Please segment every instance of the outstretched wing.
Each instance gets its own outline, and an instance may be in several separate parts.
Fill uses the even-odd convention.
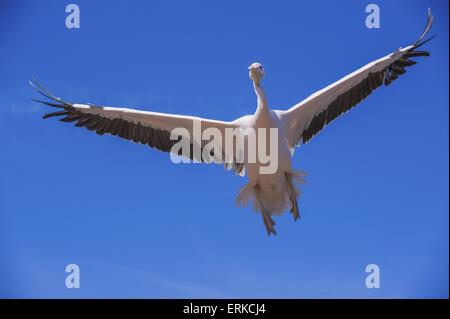
[[[144,144],[160,151],[175,153],[180,156],[184,156],[197,161],[222,163],[225,159],[224,154],[218,157],[209,141],[196,140],[193,132],[195,124],[199,125],[201,135],[205,129],[214,128],[220,131],[222,137],[225,137],[225,128],[237,128],[236,123],[213,120],[197,117],[144,111],[126,108],[102,107],[89,104],[76,104],[65,101],[49,92],[34,80],[29,82],[38,92],[50,101],[33,100],[61,110],[49,113],[42,118],[59,117],[61,122],[75,122],[76,127],[84,127],[100,135],[109,134],[138,143]],[[182,149],[172,147],[183,138],[189,138],[190,148],[188,154],[182,153]],[[226,169],[233,169],[237,174],[244,175],[243,164],[234,162],[225,164]],[[171,132],[175,129],[184,129],[187,134],[176,134],[171,138]],[[194,143],[197,147],[200,152],[194,152]],[[222,149],[223,141],[217,141]],[[202,152],[208,143],[207,152]]]
[[[316,92],[301,102],[286,111],[276,111],[284,123],[286,135],[289,146],[293,147],[302,143],[305,144],[328,124],[363,100],[377,88],[383,85],[388,85],[393,81],[406,72],[406,68],[417,63],[410,58],[430,55],[428,51],[418,51],[417,49],[434,37],[424,40],[424,38],[431,28],[433,20],[433,16],[429,8],[427,23],[424,31],[415,43],[404,48],[402,48],[382,58],[372,62],[323,89]]]

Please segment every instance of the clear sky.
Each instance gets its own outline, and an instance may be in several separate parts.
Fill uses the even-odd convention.
[[[373,1],[381,8],[381,29],[365,28],[367,1],[161,1],[74,1],[81,9],[81,29],[66,29],[65,24],[67,1],[2,1],[0,5],[0,168],[0,297],[132,297],[219,298],[223,297],[306,298],[448,297],[448,208],[448,131],[449,127],[448,1]],[[262,62],[267,72],[264,83],[271,107],[286,108],[361,66],[417,39],[425,26],[427,6],[436,14],[432,32],[439,36],[425,46],[433,55],[422,59],[390,87],[382,87],[360,105],[326,128],[307,145],[298,149],[292,165],[309,173],[299,202],[302,219],[294,223],[289,213],[275,219],[279,236],[267,236],[260,216],[250,209],[235,207],[235,196],[246,180],[225,171],[221,165],[174,165],[167,154],[114,137],[95,134],[52,119],[44,121],[40,117],[50,109],[29,100],[37,95],[26,82],[34,76],[55,94],[68,100],[230,120],[254,112],[256,101],[246,67],[254,61]],[[381,289],[365,288],[365,265],[376,263],[381,269]],[[79,264],[81,272],[81,289],[65,288],[66,264]]]

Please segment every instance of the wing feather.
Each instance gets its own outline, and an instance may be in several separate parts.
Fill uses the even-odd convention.
[[[178,135],[178,139],[171,140],[171,131],[175,128],[184,128],[190,133],[190,150],[189,159],[201,162],[212,162],[221,163],[214,156],[205,158],[201,155],[198,159],[194,153],[194,143],[198,143],[192,138],[194,121],[199,121],[203,130],[209,128],[214,128],[219,129],[224,137],[226,128],[235,128],[239,126],[231,122],[227,122],[205,119],[197,117],[185,116],[143,111],[130,109],[107,107],[101,107],[91,104],[76,104],[65,101],[60,98],[55,96],[45,89],[37,81],[33,80],[29,82],[39,93],[51,101],[45,101],[34,99],[37,102],[59,109],[58,111],[45,114],[43,118],[59,117],[60,122],[74,122],[76,127],[83,127],[100,135],[108,134],[148,146],[163,152],[173,152],[173,146],[180,141],[182,137]],[[243,175],[243,165],[235,163],[225,163],[226,169],[232,169],[238,174]],[[199,141],[200,154],[203,154],[203,148],[208,141],[204,143]],[[181,148],[177,155],[182,156]]]
[[[422,51],[415,50],[435,37],[423,40],[431,28],[433,20],[433,15],[429,9],[427,23],[424,31],[414,44],[396,51],[389,55],[370,63],[340,80],[321,90],[313,94],[309,97],[286,111],[276,111],[283,122],[285,127],[286,135],[289,146],[293,147],[299,144],[305,144],[309,141],[327,125],[338,117],[351,109],[366,98],[375,90],[383,85],[388,86],[401,75],[406,73],[407,68],[417,63],[410,58],[422,57],[426,57],[431,54],[427,51]]]

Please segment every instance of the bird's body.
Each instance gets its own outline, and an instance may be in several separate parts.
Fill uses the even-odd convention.
[[[292,158],[296,146],[306,143],[329,123],[363,100],[378,87],[389,84],[406,72],[405,68],[415,64],[410,58],[430,55],[427,51],[416,50],[431,39],[423,40],[431,27],[433,18],[429,10],[426,29],[415,43],[370,63],[327,87],[313,94],[288,110],[271,110],[261,83],[265,73],[261,64],[253,63],[249,68],[249,73],[257,98],[257,107],[254,114],[241,117],[231,122],[220,121],[187,116],[135,110],[131,109],[95,106],[91,104],[77,104],[69,103],[51,94],[35,81],[30,82],[41,94],[53,101],[38,101],[63,110],[47,114],[43,117],[65,116],[59,120],[66,122],[76,122],[75,126],[84,127],[100,135],[109,134],[149,146],[158,150],[205,162],[223,163],[227,169],[231,169],[241,176],[247,174],[248,182],[241,190],[237,199],[237,203],[251,202],[256,211],[261,213],[267,232],[276,234],[272,215],[279,215],[289,209],[295,220],[300,216],[297,201],[300,193],[296,184],[303,182],[303,173],[292,168]],[[231,156],[226,152],[226,138],[228,130],[237,130],[239,136],[244,136],[248,144],[254,144],[256,156],[253,161],[249,147],[243,149],[243,159],[239,161],[239,148],[233,143]],[[201,123],[201,134],[213,130],[218,138],[205,141],[189,139],[188,152],[177,147],[184,137],[196,135],[196,123]],[[242,133],[248,130],[254,132],[255,143],[250,143],[251,138]],[[173,136],[174,130],[182,130],[175,140]],[[201,153],[194,152],[197,146]],[[271,154],[268,162],[265,155]],[[275,161],[275,167],[269,168]]]
[[[292,210],[292,203],[297,201],[298,193],[292,181],[292,175],[296,173],[292,170],[292,161],[291,157],[293,154],[288,146],[283,124],[280,118],[276,112],[270,109],[264,92],[259,83],[254,83],[255,92],[258,98],[258,102],[256,110],[253,116],[245,116],[242,121],[237,121],[243,129],[250,128],[254,130],[256,135],[256,141],[260,141],[264,134],[265,146],[262,151],[267,153],[276,152],[278,164],[275,171],[269,174],[263,174],[261,168],[268,164],[260,162],[258,156],[256,162],[250,162],[246,160],[244,165],[246,174],[248,178],[248,183],[241,191],[238,197],[238,203],[244,203],[251,201],[256,210],[261,212],[264,222],[269,233],[275,233],[273,226],[273,221],[270,215],[280,215],[288,208],[292,199],[291,208]],[[271,149],[270,136],[271,129],[276,129],[276,149]],[[257,70],[261,67],[260,63],[254,63],[250,68],[250,72]],[[256,153],[260,152],[259,143],[256,143]]]

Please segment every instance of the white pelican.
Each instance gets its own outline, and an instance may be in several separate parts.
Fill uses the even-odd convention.
[[[250,163],[247,159],[243,162],[226,163],[225,168],[234,170],[237,174],[242,175],[247,171],[248,183],[240,192],[237,199],[238,203],[252,202],[256,211],[261,213],[268,235],[272,233],[276,235],[272,215],[280,215],[289,208],[295,221],[300,217],[297,202],[299,191],[293,180],[302,181],[302,174],[292,169],[291,160],[296,146],[307,143],[328,124],[363,100],[377,88],[383,85],[388,85],[406,72],[405,68],[417,63],[410,58],[429,56],[429,52],[416,50],[434,37],[424,39],[432,26],[433,16],[429,8],[426,28],[416,42],[370,63],[310,96],[287,110],[270,110],[261,82],[265,74],[264,66],[254,62],[249,68],[249,76],[252,81],[257,98],[257,107],[254,115],[247,115],[230,122],[180,115],[151,112],[125,108],[101,107],[90,104],[69,103],[51,94],[35,81],[30,81],[31,85],[40,93],[51,101],[37,101],[63,110],[44,115],[45,118],[62,115],[61,122],[76,122],[76,126],[86,128],[100,135],[109,134],[143,144],[164,152],[172,152],[177,140],[171,140],[170,135],[173,129],[182,128],[193,134],[194,121],[200,121],[203,130],[216,127],[224,137],[226,128],[255,128],[276,128],[278,132],[278,166],[273,174],[260,174],[260,162]],[[190,157],[202,161],[209,161],[201,156],[196,158],[191,151]],[[202,142],[200,146],[203,150],[207,146]]]

